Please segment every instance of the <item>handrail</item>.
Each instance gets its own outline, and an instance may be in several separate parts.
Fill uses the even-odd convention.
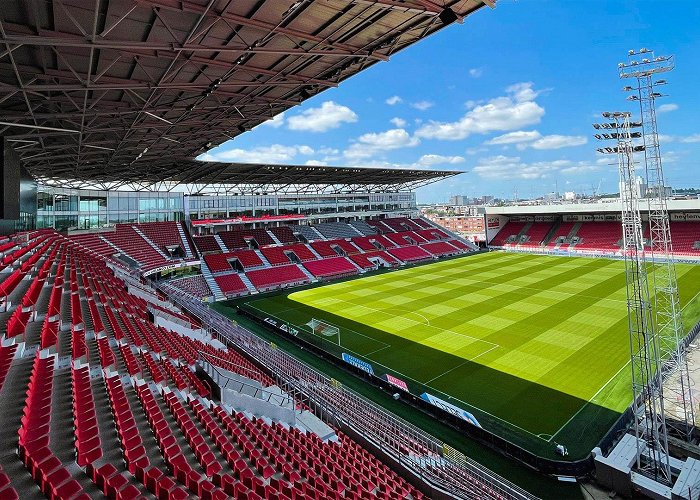
[[[353,429],[426,482],[459,498],[473,498],[476,493],[482,498],[532,499],[536,497],[462,454],[447,453],[452,448],[428,433],[373,403],[281,350],[275,348],[258,336],[167,283],[160,286],[172,299],[195,315],[225,344],[230,344],[260,362],[288,387],[293,387],[319,407],[319,411]],[[474,481],[480,481],[492,490],[475,489]]]

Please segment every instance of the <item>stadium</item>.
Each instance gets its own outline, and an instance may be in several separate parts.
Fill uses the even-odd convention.
[[[169,0],[27,1],[6,4],[0,14],[0,129],[3,177],[0,206],[0,498],[406,499],[441,498],[496,499],[583,498],[580,484],[633,497],[696,498],[700,487],[699,451],[691,408],[698,405],[683,368],[696,367],[691,349],[700,328],[700,201],[669,199],[664,190],[650,188],[645,197],[663,200],[663,208],[646,207],[622,183],[619,196],[605,203],[493,206],[484,215],[485,238],[482,245],[421,215],[415,191],[460,175],[452,169],[200,161],[196,158],[383,61],[456,23],[471,24],[474,12],[496,7],[491,0],[173,1]],[[628,119],[615,132],[621,176],[634,151]],[[672,308],[673,317],[651,316],[651,305]]]

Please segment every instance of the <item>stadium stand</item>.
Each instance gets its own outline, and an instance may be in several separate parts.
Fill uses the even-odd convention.
[[[275,244],[275,242],[265,229],[241,229],[243,230],[223,231],[217,234],[227,247],[229,251],[240,249],[249,248],[249,242],[254,241],[258,247]]]
[[[292,229],[288,226],[269,227],[269,231],[273,233],[278,240],[282,243],[294,243],[297,241]]]
[[[521,239],[520,246],[531,247],[539,247],[552,228],[552,222],[534,222],[527,230]],[[525,239],[525,241],[521,240]]]
[[[398,261],[388,253],[383,251],[371,251],[360,254],[353,254],[349,256],[351,260],[364,269],[371,269],[377,267],[376,260],[380,258],[379,262],[382,262],[389,266],[393,266],[398,264]]]
[[[321,241],[316,241],[309,244],[321,257],[333,257],[344,254],[349,255],[360,251],[355,245],[343,239],[331,239],[333,240]]]
[[[211,272],[214,273],[229,271],[233,269],[231,262],[238,261],[244,269],[259,267],[264,266],[263,262],[254,250],[240,250],[233,252],[226,252],[222,253],[205,255],[204,259]]]
[[[191,255],[192,251],[187,240],[182,238],[179,230],[183,229],[181,222],[154,222],[152,223],[140,224],[132,226],[158,247],[162,251],[167,255],[169,255],[167,247],[178,247],[181,252],[180,256]]]
[[[295,228],[301,236],[308,241],[321,240],[323,239],[323,235],[317,231],[311,226],[307,225],[300,225]]]
[[[267,268],[251,271],[246,274],[250,281],[259,291],[263,291],[275,288],[284,285],[288,286],[306,283],[309,281],[308,277],[301,271],[297,265],[290,264],[277,266],[273,268]]]
[[[415,262],[425,260],[432,259],[433,255],[424,250],[418,246],[406,246],[404,247],[391,248],[386,251],[396,258],[404,262]]]
[[[200,253],[211,252],[217,252],[221,251],[221,248],[213,235],[207,235],[203,236],[194,236],[193,239],[195,245]]]
[[[305,262],[304,267],[316,277],[325,279],[328,278],[336,278],[354,275],[358,273],[358,269],[345,257],[332,257],[325,259]]]
[[[261,251],[267,260],[273,265],[289,264],[291,262],[290,257],[296,256],[298,261],[315,260],[316,256],[309,249],[305,244],[293,244],[289,245],[263,248]]]
[[[689,255],[700,255],[700,223],[696,222],[678,221],[672,221],[670,225],[674,253]]]
[[[196,275],[172,280],[168,281],[171,285],[195,297],[202,298],[211,296],[212,293],[203,276],[201,275]]]
[[[235,274],[228,274],[216,276],[214,278],[222,292],[226,297],[236,296],[247,293],[248,289],[244,283],[238,275],[234,273]]]
[[[415,245],[427,241],[423,238],[412,231],[402,231],[404,232],[393,233],[389,233],[385,234],[385,238],[388,239],[398,246]]]
[[[357,233],[352,227],[345,223],[337,222],[330,222],[315,225],[315,229],[321,233],[326,239],[334,239],[351,238],[357,235]]]
[[[381,222],[386,226],[398,233],[403,232],[418,230],[422,229],[422,227],[414,222],[410,219],[402,217],[396,218],[389,218],[381,219]]]
[[[524,229],[528,222],[522,222],[508,221],[492,240],[490,243],[491,246],[503,246],[508,243],[514,243],[519,233]]]
[[[384,224],[380,220],[374,219],[371,219],[364,221],[375,230],[375,233],[381,234],[385,234],[391,232],[393,232],[390,227]]]
[[[448,242],[440,241],[422,244],[420,248],[426,250],[432,254],[436,256],[445,256],[454,255],[462,253],[461,250],[453,246]]]
[[[370,251],[381,250],[397,246],[393,242],[389,240],[384,236],[379,234],[373,236],[355,237],[350,240],[363,251]]]
[[[357,231],[361,234],[366,236],[376,234],[376,230],[366,222],[361,220],[350,221],[349,225],[353,227]]]
[[[621,226],[619,222],[584,222],[578,230],[574,239],[576,249],[582,249],[608,251],[616,251],[620,249],[619,242],[622,237]]]
[[[553,248],[558,245],[561,245],[572,231],[577,223],[568,221],[570,222],[562,222],[554,233],[547,245],[548,248]]]

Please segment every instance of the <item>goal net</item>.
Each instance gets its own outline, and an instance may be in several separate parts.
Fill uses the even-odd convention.
[[[330,337],[339,336],[340,331],[338,327],[318,319],[313,318],[308,324],[311,328],[312,332],[317,335],[321,335],[326,337]]]

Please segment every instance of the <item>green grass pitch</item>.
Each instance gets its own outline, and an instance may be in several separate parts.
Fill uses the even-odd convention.
[[[406,381],[414,394],[427,391],[473,413],[483,427],[544,456],[553,456],[555,442],[567,445],[573,459],[586,455],[631,401],[624,262],[605,259],[574,258],[502,253],[490,253],[459,258],[248,301],[245,306],[298,327],[304,337],[336,355],[346,351],[371,363],[376,374],[389,373]],[[677,269],[681,303],[684,309],[686,331],[698,320],[697,303],[693,301],[700,290],[700,266],[678,265]],[[340,339],[312,335],[307,324],[312,318],[320,319],[340,328]]]

